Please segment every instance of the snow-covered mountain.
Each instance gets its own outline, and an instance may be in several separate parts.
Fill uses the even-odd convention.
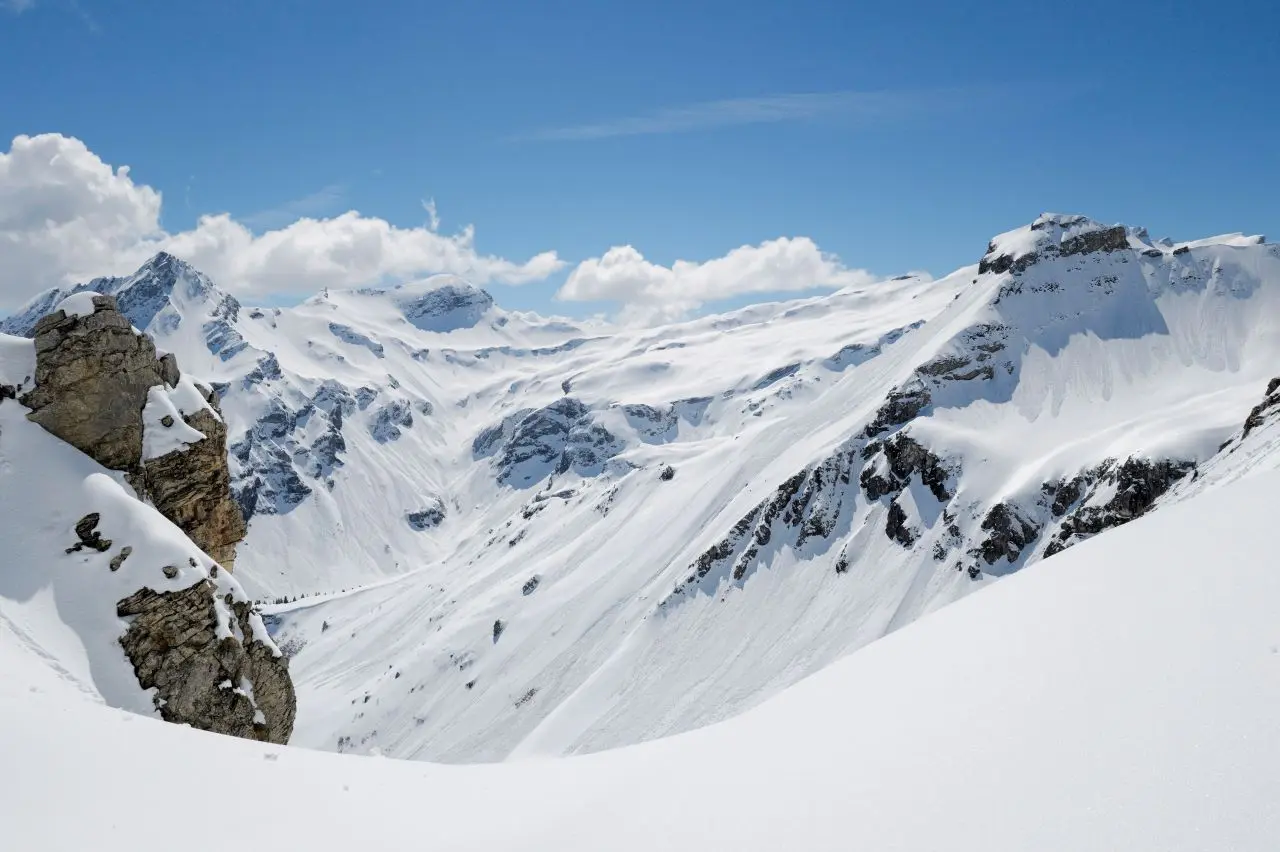
[[[325,292],[293,308],[246,308],[177,258],[161,254],[132,276],[84,285],[116,296],[122,311],[189,372],[218,388],[229,432],[234,490],[250,526],[235,563],[237,579],[258,599],[303,598],[276,607],[271,623],[299,690],[295,745],[454,762],[591,751],[677,733],[731,717],[855,650],[978,588],[1170,501],[1184,500],[1272,461],[1269,418],[1245,436],[1241,430],[1280,364],[1280,253],[1260,238],[1235,235],[1179,244],[1076,216],[1048,215],[993,240],[979,263],[937,280],[909,277],[642,331],[503,311],[488,294],[450,276],[397,287]],[[45,294],[0,327],[21,335],[67,292]]]
[[[0,763],[5,769],[0,817],[8,847],[25,850],[221,850],[245,837],[262,848],[500,850],[838,850],[854,849],[1016,851],[1101,849],[1266,852],[1280,833],[1280,744],[1273,711],[1280,699],[1279,573],[1273,569],[1272,498],[1280,480],[1271,472],[1154,513],[999,583],[864,649],[734,720],[664,740],[578,758],[460,767],[318,753],[210,735],[93,705],[24,644],[0,630]],[[210,825],[210,792],[192,791],[191,772],[202,778],[234,779],[234,800],[213,809],[222,819]]]

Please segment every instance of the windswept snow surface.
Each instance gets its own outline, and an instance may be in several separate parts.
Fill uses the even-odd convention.
[[[846,850],[1001,850],[1159,849],[1163,852],[1272,851],[1280,831],[1280,621],[1280,574],[1274,570],[1273,501],[1280,478],[1269,472],[1190,499],[1070,549],[1056,558],[906,627],[728,722],[663,740],[588,756],[484,766],[442,766],[268,746],[209,735],[92,705],[23,643],[0,636],[0,766],[0,819],[7,845],[22,850],[156,850],[179,836],[189,852],[226,849],[229,831],[264,848],[490,850]],[[218,826],[206,826],[210,798],[178,780],[194,772],[200,779],[234,779],[235,801]]]
[[[1280,254],[1258,238],[1236,235],[1179,243],[1076,216],[1048,215],[994,239],[979,263],[937,280],[909,277],[652,329],[627,329],[505,311],[484,291],[447,275],[394,288],[326,291],[293,308],[246,308],[176,258],[162,254],[130,278],[94,282],[191,375],[218,388],[229,435],[233,483],[250,527],[237,559],[237,578],[256,599],[302,598],[276,608],[272,626],[300,690],[295,745],[448,762],[583,753],[670,735],[727,719],[888,633],[1044,558],[1049,546],[1081,538],[1063,525],[1123,494],[1098,471],[1133,458],[1167,465],[1171,502],[1237,476],[1243,458],[1271,458],[1263,429],[1227,463],[1216,460],[1217,447],[1236,434],[1280,364]],[[920,468],[896,475],[884,445],[908,439],[930,453],[930,484]],[[45,294],[2,326],[21,333],[65,294]]]

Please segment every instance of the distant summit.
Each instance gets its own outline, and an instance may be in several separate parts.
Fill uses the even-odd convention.
[[[29,336],[40,318],[50,312],[65,298],[82,292],[93,292],[114,297],[121,313],[137,328],[144,329],[176,298],[183,301],[208,299],[212,296],[220,301],[235,300],[218,291],[209,278],[181,259],[166,252],[159,252],[129,276],[100,278],[68,288],[54,288],[38,295],[0,322],[0,332],[21,336]]]

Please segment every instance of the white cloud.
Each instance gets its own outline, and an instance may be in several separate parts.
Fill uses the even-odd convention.
[[[323,287],[358,286],[387,279],[401,279],[448,271],[476,282],[518,284],[544,279],[564,266],[554,251],[543,252],[521,263],[477,253],[471,226],[453,235],[440,234],[432,227],[403,228],[353,211],[327,219],[302,218],[282,227],[256,234],[244,223],[224,214],[202,216],[192,230],[169,234],[160,225],[161,193],[132,179],[127,167],[112,168],[77,139],[57,134],[15,137],[8,153],[0,153],[0,304],[14,306],[47,287],[85,281],[97,275],[128,274],[158,250],[167,250],[195,265],[228,290],[252,296],[269,292],[312,293]]]
[[[434,198],[421,203],[428,216],[428,222],[427,227],[434,232],[438,231],[440,227],[440,219]]]
[[[723,256],[703,262],[678,260],[669,267],[650,262],[632,246],[614,246],[601,257],[585,260],[572,271],[556,298],[568,301],[611,301],[621,303],[623,320],[642,321],[679,319],[707,302],[743,295],[842,287],[873,282],[879,279],[865,270],[847,268],[836,256],[821,251],[808,237],[782,237],[753,246],[745,245],[734,249]]]

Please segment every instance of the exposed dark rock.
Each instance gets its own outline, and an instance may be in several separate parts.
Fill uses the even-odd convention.
[[[1146,513],[1161,495],[1196,468],[1194,462],[1168,459],[1153,461],[1132,456],[1121,463],[1110,460],[1061,486],[1058,490],[1066,494],[1060,498],[1055,496],[1054,505],[1055,515],[1061,507],[1064,514],[1075,502],[1081,504],[1063,518],[1056,533],[1045,549],[1045,556],[1051,556],[1078,542],[1111,528],[1122,525]],[[1112,494],[1105,502],[1098,502],[1094,497],[1104,487]],[[1090,483],[1089,494],[1083,498],[1067,499],[1085,490],[1081,479]]]
[[[232,601],[225,606],[228,622],[220,624],[214,582],[203,579],[187,589],[158,593],[146,587],[117,603],[117,616],[132,619],[120,641],[143,689],[155,689],[156,708],[166,721],[187,724],[199,729],[280,744],[288,742],[296,714],[296,699],[285,659],[257,638],[254,621],[258,619],[248,603]]]
[[[500,483],[521,486],[537,482],[552,474],[562,474],[572,470],[584,476],[596,476],[603,470],[604,462],[621,452],[624,443],[603,426],[593,421],[590,409],[573,397],[562,397],[544,408],[518,411],[504,419],[502,423],[485,429],[473,441],[472,450],[475,458],[493,457],[492,463]]]
[[[397,440],[403,435],[401,428],[410,428],[414,425],[410,403],[404,400],[398,400],[380,408],[376,415],[370,427],[370,431],[374,438],[381,443]]]
[[[352,345],[361,346],[367,349],[379,358],[385,358],[385,350],[382,344],[346,325],[331,322],[328,326],[330,332],[341,341]]]
[[[405,518],[410,527],[416,531],[423,531],[437,527],[442,523],[446,516],[446,509],[444,503],[436,497],[430,506],[419,511],[406,513]]]
[[[268,353],[259,359],[252,370],[246,374],[243,380],[244,384],[250,386],[264,383],[269,380],[279,380],[283,375],[276,356],[272,353]]]
[[[531,595],[539,586],[541,582],[541,577],[538,575],[534,575],[525,582],[522,587],[522,595],[525,596]]]
[[[670,465],[664,465],[659,475],[659,479],[662,481],[669,481],[675,478],[675,469]]]
[[[1277,410],[1280,406],[1280,376],[1269,381],[1265,392],[1263,401],[1253,408],[1245,421],[1241,437],[1244,438],[1276,414]]]
[[[492,634],[493,642],[496,643],[504,631],[505,629],[505,624],[500,618],[493,623]]]
[[[1006,502],[995,505],[982,520],[981,529],[986,535],[976,548],[976,553],[989,565],[993,565],[1002,558],[1011,564],[1017,561],[1026,547],[1034,542],[1040,533],[1040,527],[1016,505]]]
[[[233,496],[227,460],[226,425],[215,410],[201,409],[183,418],[187,424],[205,435],[204,439],[181,449],[144,461],[140,489],[164,516],[179,526],[202,549],[229,571],[233,570],[236,546],[244,538],[247,528],[241,509]]]
[[[112,558],[109,564],[109,569],[113,572],[118,571],[123,565],[125,561],[132,553],[132,546],[124,546],[118,554]]]
[[[902,388],[891,391],[873,419],[864,430],[864,437],[872,438],[895,427],[906,423],[918,416],[933,401],[929,390],[920,383],[915,386]]]
[[[886,519],[886,533],[891,540],[895,541],[905,548],[910,548],[919,537],[918,532],[908,526],[908,518],[905,511],[895,499],[890,503]]]
[[[953,497],[949,485],[952,472],[937,456],[906,434],[900,432],[887,441],[870,443],[863,450],[862,457],[875,459],[877,455],[883,455],[883,463],[874,460],[863,469],[859,481],[869,500],[875,500],[892,493],[898,493],[907,487],[913,476],[919,476],[922,482],[939,502],[946,503]]]
[[[68,554],[88,548],[100,552],[105,552],[111,549],[113,541],[103,538],[97,528],[100,518],[99,513],[90,513],[79,520],[73,528],[79,541],[66,550]]]

